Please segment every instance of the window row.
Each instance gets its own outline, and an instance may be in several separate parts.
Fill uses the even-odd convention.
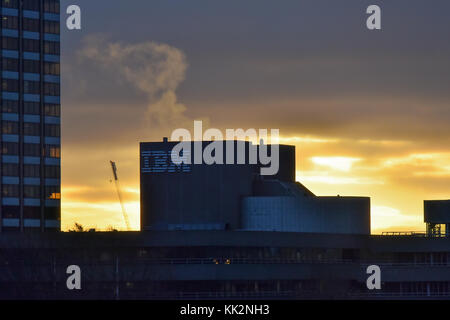
[[[37,19],[23,18],[22,22],[22,29],[25,31],[40,32],[40,20]],[[60,25],[59,21],[52,21],[44,20],[44,32],[52,34],[60,34]],[[4,16],[2,22],[3,28],[12,29],[19,29],[19,23],[18,17],[10,16]]]
[[[20,206],[2,206],[2,217],[5,219],[20,219]],[[24,219],[41,219],[41,207],[30,207],[24,206],[23,215]],[[44,218],[47,220],[60,220],[60,208],[56,207],[44,207]]]
[[[32,81],[24,80],[23,83],[23,93],[28,94],[41,94],[40,82],[36,81]],[[2,79],[2,90],[10,92],[19,92],[19,80],[11,79]],[[44,94],[52,96],[60,96],[60,83],[44,83]]]
[[[2,100],[1,103],[1,111],[4,113],[19,113],[19,101],[11,100]],[[40,113],[40,103],[34,102],[23,102],[23,110],[24,114],[39,115]],[[44,104],[44,115],[47,116],[60,117],[60,104]]]
[[[24,135],[31,136],[41,136],[41,131],[40,133],[41,128],[40,123],[23,123],[23,127]],[[2,121],[2,134],[19,134],[20,132],[19,124],[18,122],[10,121]]]
[[[23,43],[23,49],[24,51],[33,52],[40,52],[40,42],[39,40],[29,39],[22,39]],[[19,50],[19,38],[7,37],[3,37],[2,40],[2,48],[8,50]]]
[[[44,12],[55,13],[59,13],[60,11],[60,0],[44,0]],[[40,1],[36,0],[22,0],[22,8],[25,10],[40,11]],[[20,9],[19,8],[20,0],[2,0],[2,6],[8,8]]]
[[[23,51],[32,52],[40,52],[40,41],[32,39],[22,39],[23,43]],[[2,48],[8,50],[19,50],[19,39],[10,37],[2,37]],[[44,54],[54,54],[59,55],[60,51],[60,43],[52,41],[44,41]]]
[[[40,19],[22,18],[22,29],[25,31],[40,32]],[[19,29],[19,18],[16,16],[2,16],[2,27],[6,29]],[[55,28],[54,23],[58,24],[57,33],[59,32],[59,22],[49,21],[44,21],[44,31],[47,32],[46,29],[53,31]],[[57,32],[48,32],[51,33],[55,33]]]
[[[40,123],[23,123],[24,135],[31,136],[41,136],[41,131],[40,133],[41,128]],[[12,121],[2,121],[2,134],[19,134],[19,123]],[[46,124],[44,128],[44,135],[50,137],[60,137],[60,125]]]
[[[28,73],[40,73],[41,71],[41,63],[40,61],[32,60],[23,60],[23,72]],[[18,59],[8,58],[3,58],[2,61],[2,70],[7,71],[9,71],[20,72],[19,61]]]
[[[23,152],[24,156],[40,157],[41,153],[40,144],[34,144],[24,143],[24,148]],[[19,155],[19,144],[10,142],[2,142],[2,155]],[[46,157],[53,158],[60,158],[61,156],[60,147],[53,145],[45,145],[42,151],[42,155]]]
[[[19,164],[3,163],[2,168],[2,176],[18,177],[20,174]],[[25,164],[23,167],[24,173],[24,177],[36,178],[40,177],[40,171],[41,165],[29,165]],[[60,166],[50,166],[44,165],[44,178],[55,179],[60,179]]]
[[[41,187],[39,186],[23,185],[23,197],[28,198],[41,199]],[[59,200],[61,197],[60,186],[44,186],[44,199]],[[5,197],[14,197],[12,198],[20,197],[20,185],[2,185],[2,196]]]

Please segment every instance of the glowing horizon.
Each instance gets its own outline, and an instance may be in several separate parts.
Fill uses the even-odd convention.
[[[426,228],[423,223],[422,200],[439,199],[438,194],[434,197],[430,196],[425,193],[415,203],[420,205],[413,206],[405,206],[403,200],[393,201],[389,197],[391,185],[389,176],[382,176],[379,172],[386,168],[411,164],[427,166],[431,163],[440,166],[437,170],[448,170],[445,159],[450,155],[445,153],[433,154],[412,154],[401,157],[388,157],[379,159],[380,166],[367,166],[363,157],[331,156],[328,148],[327,156],[315,156],[316,150],[310,145],[337,144],[337,139],[302,137],[280,138],[283,143],[292,141],[297,148],[297,175],[296,180],[302,183],[318,196],[340,195],[345,196],[364,196],[371,197],[371,207],[372,233],[380,233],[384,231],[422,231]],[[96,186],[62,184],[62,229],[66,231],[74,226],[75,222],[81,224],[87,228],[126,230],[122,214],[121,207],[111,180],[112,177],[108,170],[108,163],[104,161],[104,177],[102,183]],[[128,159],[125,172],[135,171],[134,179],[121,175],[122,167],[119,161],[119,180],[123,178],[122,191],[125,197],[125,205],[133,230],[139,230],[140,201],[137,148],[135,154],[128,154],[136,159]],[[91,194],[96,191],[104,198],[97,201],[90,199],[83,199],[83,195]],[[433,175],[432,169],[429,173],[422,172],[422,176]],[[307,154],[308,156],[298,158],[298,154]],[[399,197],[408,199],[406,194]],[[411,211],[405,211],[406,207]]]
[[[127,210],[134,228],[139,225],[139,141],[161,141],[177,128],[192,129],[194,120],[202,120],[207,128],[272,128],[280,130],[280,143],[296,145],[297,153],[297,179],[317,195],[371,196],[373,232],[400,229],[423,230],[423,200],[450,199],[450,59],[450,42],[441,40],[448,38],[447,3],[431,7],[427,3],[409,2],[407,12],[396,1],[382,5],[387,12],[404,12],[400,15],[385,15],[386,29],[371,34],[361,22],[364,17],[357,6],[342,8],[341,3],[329,1],[326,7],[306,2],[292,2],[274,6],[261,2],[256,13],[253,2],[216,2],[206,6],[194,0],[180,7],[164,1],[155,6],[147,0],[129,6],[126,2],[112,1],[106,11],[102,2],[86,1],[82,8],[93,19],[87,19],[86,27],[76,32],[61,29],[62,181],[62,226],[65,230],[75,222],[102,229],[109,227],[123,228],[123,217],[111,177],[109,161],[116,160]],[[186,10],[195,10],[195,20],[186,14]],[[267,23],[269,17],[280,20],[278,24]],[[115,23],[120,15],[122,23]]]

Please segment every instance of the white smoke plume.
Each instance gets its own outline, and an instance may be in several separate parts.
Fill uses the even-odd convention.
[[[92,62],[111,73],[119,81],[126,81],[148,95],[148,103],[146,115],[152,128],[176,128],[185,126],[193,122],[185,116],[186,107],[177,101],[176,89],[185,78],[186,71],[188,66],[185,55],[178,49],[169,45],[151,41],[134,44],[124,44],[116,42],[110,42],[102,35],[87,37],[84,42],[84,46],[79,53],[79,58]]]

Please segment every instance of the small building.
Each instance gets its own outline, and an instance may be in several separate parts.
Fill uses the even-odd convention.
[[[428,200],[424,202],[424,221],[426,224],[427,234],[431,236],[443,236],[450,237],[450,200]]]

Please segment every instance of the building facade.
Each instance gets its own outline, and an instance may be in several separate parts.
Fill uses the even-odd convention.
[[[189,231],[177,231],[50,233],[0,233],[0,300],[9,299],[223,299],[450,299],[450,238],[415,235],[380,236],[289,232],[234,231],[230,230]],[[378,265],[381,271],[381,290],[369,290],[365,284],[368,278],[367,269],[369,265]],[[81,290],[69,290],[66,284],[68,277],[67,268],[72,265],[80,266],[81,273]]]
[[[260,145],[254,145],[250,142],[234,141],[234,153],[230,146],[230,152],[235,156],[240,148],[245,156],[243,163],[234,162],[226,164],[228,141],[215,141],[223,144],[223,161],[214,164],[186,163],[177,166],[171,160],[171,153],[177,142],[170,142],[166,139],[161,142],[140,143],[141,170],[140,174],[141,192],[141,230],[231,230],[293,232],[306,232],[352,234],[370,234],[370,197],[318,197],[300,183],[295,181],[295,146],[279,145],[279,169],[276,175],[268,176],[260,175],[261,161],[249,161],[251,152],[256,152],[255,159],[259,156]],[[211,145],[212,141],[202,141],[202,152]],[[193,141],[190,150],[196,149]]]
[[[1,0],[1,13],[2,17],[1,34],[1,97],[1,185],[0,232],[56,231],[60,229],[60,78],[60,14],[59,0]]]

